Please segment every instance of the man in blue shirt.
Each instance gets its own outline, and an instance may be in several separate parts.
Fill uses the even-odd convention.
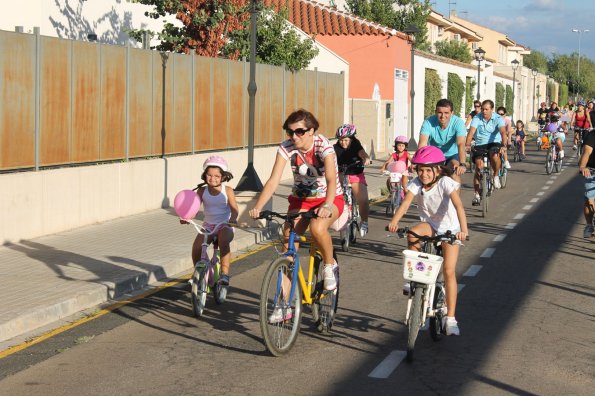
[[[436,114],[427,118],[422,124],[418,146],[420,148],[429,145],[439,148],[444,154],[446,158],[446,165],[451,169],[452,177],[454,180],[460,183],[460,177],[466,170],[466,164],[465,137],[467,133],[465,126],[465,121],[461,118],[453,114],[453,103],[447,99],[440,99],[436,105]]]
[[[502,142],[506,142],[506,128],[504,119],[498,114],[493,112],[494,106],[494,102],[490,100],[486,100],[482,102],[481,113],[477,114],[472,120],[466,140],[467,151],[471,148],[471,140],[475,137],[475,147],[472,155],[472,159],[476,165],[476,169],[473,182],[474,186],[475,196],[472,202],[474,206],[479,206],[481,201],[480,194],[480,178],[483,165],[483,155],[487,150],[494,176],[494,188],[500,189],[501,185],[498,175],[501,165],[499,154],[504,148]]]

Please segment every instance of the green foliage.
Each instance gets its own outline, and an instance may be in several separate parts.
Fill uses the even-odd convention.
[[[549,80],[547,81],[546,90],[546,95],[548,99],[548,103],[550,103],[553,101],[558,101],[558,98],[554,96],[555,92],[554,82]]]
[[[496,108],[502,106],[504,106],[504,91],[505,93],[504,87],[501,82],[497,82],[495,85],[495,104]]]
[[[470,77],[466,77],[465,90],[465,106],[466,108],[464,114],[469,114],[473,109],[474,94],[476,83],[474,79]]]
[[[447,98],[452,101],[454,106],[453,113],[460,116],[461,112],[463,98],[465,94],[465,90],[464,83],[458,75],[454,73],[448,73]]]
[[[347,0],[346,3],[348,11],[363,18],[397,30],[403,32],[410,25],[415,25],[421,30],[416,36],[416,47],[423,50],[429,50],[429,44],[427,41],[427,18],[431,11],[431,5],[429,0]]]
[[[570,55],[554,55],[548,64],[549,68],[550,74],[555,80],[568,86],[569,92],[573,97],[577,92],[584,98],[590,98],[595,97],[595,63],[582,55],[580,59],[580,77],[578,74],[578,53],[574,53]]]
[[[441,99],[442,83],[440,78],[436,70],[426,68],[425,72],[424,113],[424,118],[429,116],[435,114],[435,106],[438,100]]]
[[[435,42],[436,54],[445,57],[465,63],[469,63],[474,59],[466,43],[460,40],[444,40]]]
[[[306,68],[319,51],[314,45],[314,41],[309,38],[302,41],[296,31],[289,28],[286,18],[288,14],[287,9],[276,13],[271,10],[263,10],[257,17],[257,39],[256,58],[257,62],[279,66],[284,65],[289,70],[293,72]],[[243,30],[239,30],[232,33],[230,43],[223,48],[222,54],[226,56],[239,51],[240,58],[250,58],[250,45],[249,28]]]
[[[564,106],[568,101],[568,86],[565,84],[561,83],[559,87],[559,104],[560,108]]]
[[[533,49],[530,54],[523,56],[523,60],[524,66],[529,68],[538,70],[541,74],[548,74],[548,60],[546,56],[542,53]]]
[[[513,91],[511,86],[510,85],[506,85],[505,90],[505,106],[507,109],[508,114],[512,114],[514,110],[513,107]]]

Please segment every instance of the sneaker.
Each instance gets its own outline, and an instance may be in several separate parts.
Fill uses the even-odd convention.
[[[526,159],[526,155],[525,154],[521,154],[521,157],[524,161]]]
[[[360,226],[360,235],[363,239],[368,232],[368,223],[362,221],[361,225]]]
[[[494,186],[496,189],[500,189],[501,187],[500,179],[499,176],[495,176],[493,182]]]
[[[230,282],[230,278],[228,274],[223,274],[223,272],[220,276],[219,281],[220,284],[224,286],[229,286]]]
[[[278,323],[289,320],[293,317],[292,311],[291,307],[279,307],[274,309],[272,313],[269,317],[268,319],[269,323],[273,324]]]
[[[472,205],[475,206],[479,206],[481,204],[481,200],[480,196],[476,194],[472,201]]]
[[[325,264],[323,271],[324,281],[324,290],[332,290],[336,289],[337,285],[337,280],[338,264],[334,263],[335,264]]]
[[[575,150],[577,150],[577,145],[573,145],[572,149]]]
[[[447,336],[454,335],[460,335],[460,331],[458,325],[458,323],[454,317],[450,317],[447,316],[443,317],[443,327],[445,332]]]
[[[511,169],[511,166],[508,160],[507,159],[504,163],[504,167],[507,169]]]
[[[584,229],[583,236],[583,238],[590,238],[593,236],[594,230],[593,226],[591,225],[586,225]]]
[[[560,150],[562,151],[559,151],[559,158],[560,160],[564,158],[564,150]]]

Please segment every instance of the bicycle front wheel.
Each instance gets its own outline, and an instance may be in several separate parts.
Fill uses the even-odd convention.
[[[482,213],[482,217],[487,217],[488,207],[488,192],[489,188],[488,177],[487,173],[483,173],[482,175],[481,184],[481,195]]]
[[[503,189],[506,187],[507,183],[508,170],[505,168],[503,166],[500,172],[500,178],[501,188]]]
[[[413,359],[414,346],[419,330],[421,326],[423,295],[424,289],[421,287],[417,287],[414,291],[413,299],[412,303],[409,317],[408,322],[408,333],[407,356],[407,361],[411,362]]]
[[[546,158],[545,168],[546,172],[548,175],[552,173],[553,169],[553,161],[554,163],[553,157],[551,151],[548,151]]]
[[[286,354],[293,346],[299,333],[302,311],[302,298],[300,286],[296,283],[293,299],[289,302],[294,264],[286,257],[280,257],[269,266],[265,274],[260,295],[260,326],[266,347],[273,356],[280,356]]]
[[[207,271],[207,263],[199,263],[196,267],[194,271],[193,275],[191,279],[192,283],[191,292],[193,310],[195,317],[201,317],[205,308],[208,291],[208,280],[206,275]]]

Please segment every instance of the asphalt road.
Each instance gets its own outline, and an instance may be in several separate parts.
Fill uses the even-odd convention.
[[[546,175],[543,164],[544,153],[529,149],[527,161],[513,165],[508,186],[493,196],[489,216],[483,219],[478,207],[471,207],[471,174],[464,175],[462,193],[470,226],[471,240],[462,248],[457,270],[460,291],[457,312],[461,335],[433,343],[426,331],[421,333],[416,344],[416,360],[410,364],[400,360],[405,349],[407,332],[403,322],[407,299],[400,293],[403,286],[401,256],[405,243],[383,231],[388,221],[383,201],[372,206],[369,236],[358,241],[347,254],[340,252],[341,278],[341,302],[332,335],[321,335],[313,328],[309,315],[304,315],[303,327],[294,349],[286,357],[272,358],[264,348],[258,324],[258,295],[265,266],[277,254],[270,248],[234,263],[232,285],[226,304],[217,307],[211,299],[203,318],[193,318],[186,284],[171,287],[0,360],[0,395],[59,395],[70,394],[93,395],[229,394],[265,395],[270,394],[402,394],[489,395],[493,394],[590,395],[595,385],[595,303],[595,242],[582,239],[582,184],[573,158],[560,175]],[[403,224],[413,224],[417,219],[413,208]]]

